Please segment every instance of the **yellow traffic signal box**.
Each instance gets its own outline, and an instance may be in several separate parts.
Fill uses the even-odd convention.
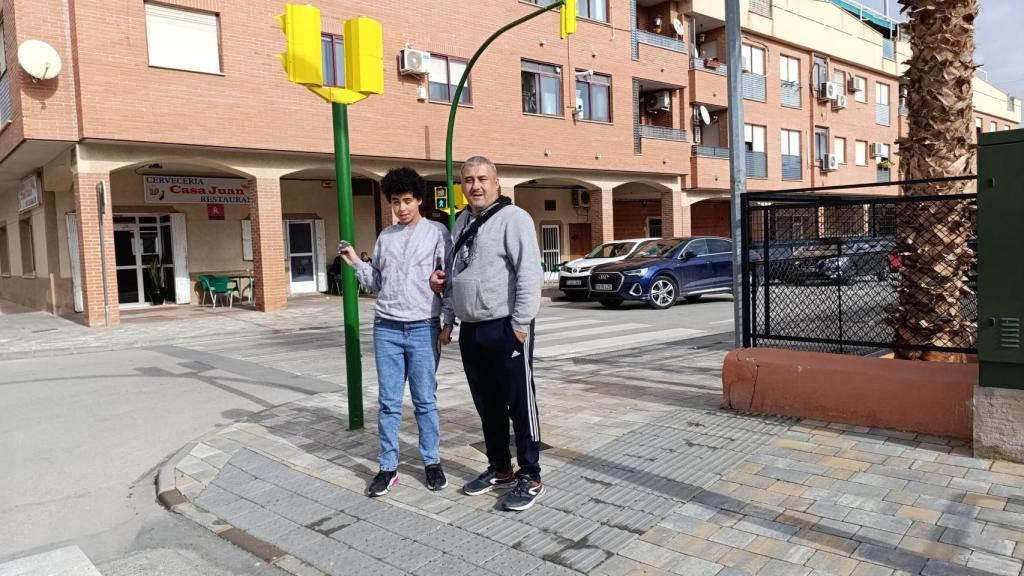
[[[323,66],[321,42],[321,27],[320,10],[314,6],[285,4],[285,14],[277,16],[286,37],[286,52],[278,54],[290,81],[295,83],[320,87],[323,83]]]

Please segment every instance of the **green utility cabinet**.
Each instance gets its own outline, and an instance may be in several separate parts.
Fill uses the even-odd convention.
[[[1024,130],[983,133],[979,138],[977,235],[978,267],[978,351],[981,386],[1024,389],[1024,347],[1021,323],[1024,318]]]

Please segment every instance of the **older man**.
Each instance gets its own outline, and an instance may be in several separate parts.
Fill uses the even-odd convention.
[[[462,322],[459,342],[466,375],[476,408],[481,419],[489,464],[488,469],[462,489],[468,495],[479,495],[499,487],[513,488],[501,501],[505,509],[518,511],[528,509],[544,492],[539,461],[540,427],[532,373],[534,321],[539,309],[543,277],[534,223],[529,215],[502,195],[496,168],[490,160],[479,155],[466,160],[461,172],[461,185],[470,206],[458,216],[452,235],[455,245],[444,271],[436,271],[431,278],[432,288],[450,299],[456,315]],[[509,419],[514,429],[519,470],[513,473],[509,446]],[[442,344],[450,340],[453,319],[446,316],[441,336]]]

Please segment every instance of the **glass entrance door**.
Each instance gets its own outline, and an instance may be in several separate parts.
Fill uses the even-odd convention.
[[[150,293],[153,284],[149,271],[150,264],[159,259],[162,264],[160,274],[163,278],[164,293],[173,300],[173,263],[170,251],[170,225],[168,216],[147,215],[143,216],[114,215],[114,250],[119,304],[123,306],[142,305],[151,302]]]
[[[312,293],[317,291],[315,253],[313,221],[287,221],[287,242],[291,290],[291,294]]]

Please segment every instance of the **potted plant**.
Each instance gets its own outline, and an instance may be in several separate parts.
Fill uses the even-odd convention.
[[[162,305],[165,303],[164,284],[164,270],[161,255],[155,255],[149,262],[147,269],[151,283],[149,294],[152,305]]]
[[[888,158],[884,158],[878,161],[877,165],[879,169],[884,169],[889,170],[892,166],[892,162]]]
[[[721,65],[720,60],[716,57],[712,58],[705,58],[704,63],[704,67],[712,69],[716,69]]]

